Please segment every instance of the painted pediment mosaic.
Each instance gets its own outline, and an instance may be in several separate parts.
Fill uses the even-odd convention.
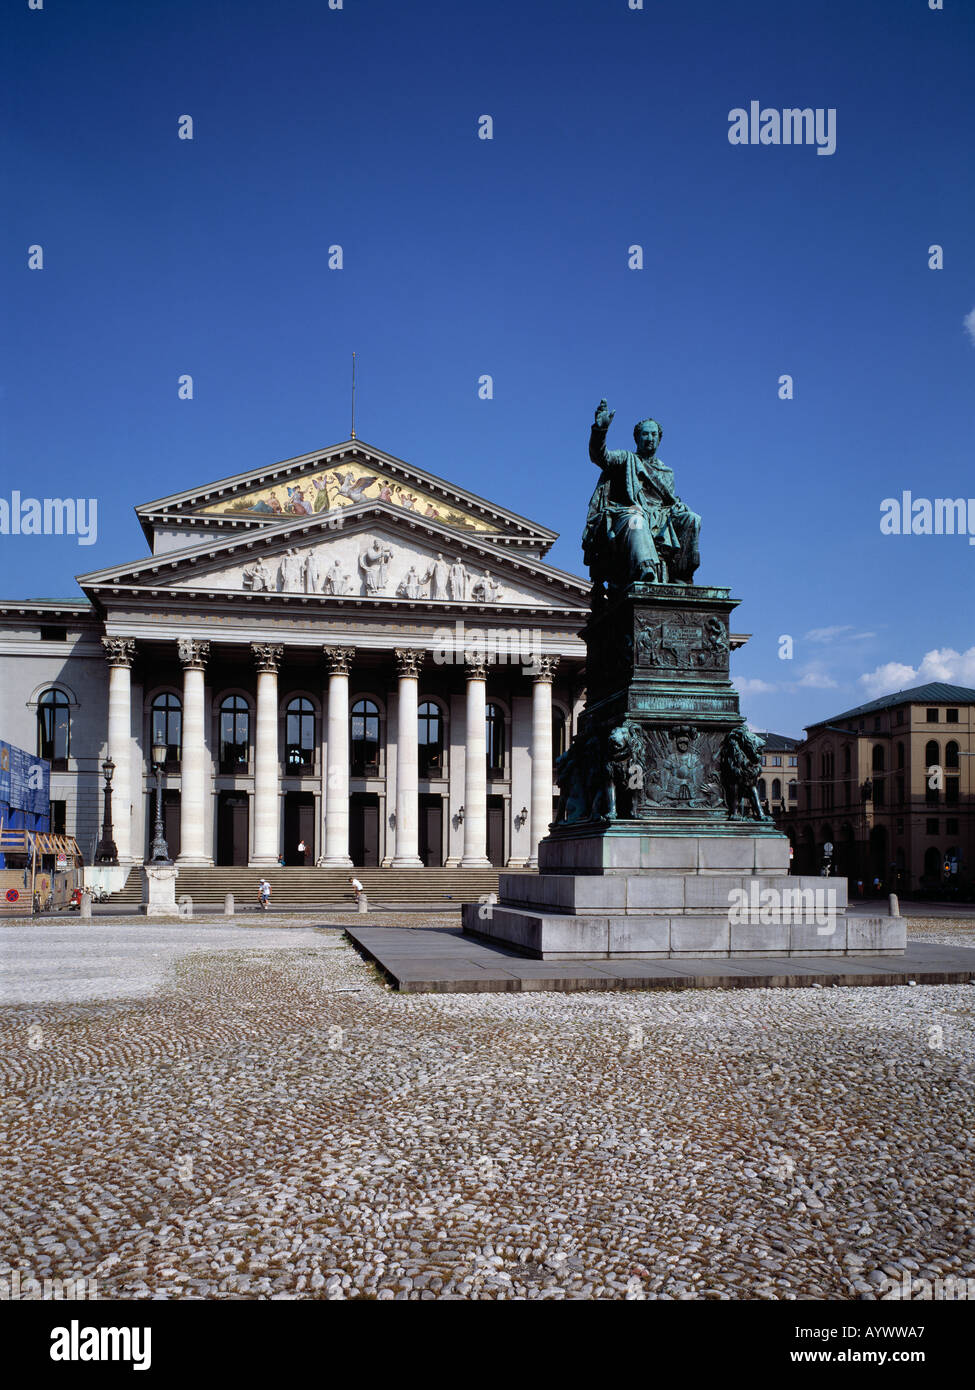
[[[301,476],[293,482],[262,487],[245,495],[226,499],[201,509],[202,514],[232,515],[279,520],[292,516],[313,516],[331,513],[368,501],[381,501],[410,513],[461,529],[483,533],[497,529],[490,522],[446,503],[420,487],[387,477],[369,464],[358,463],[328,467]]]
[[[537,586],[506,571],[503,562],[483,563],[391,532],[359,529],[315,541],[245,553],[237,562],[216,569],[194,564],[193,572],[169,579],[171,587],[341,597],[392,598],[440,602],[505,603],[553,606],[554,600],[540,577]]]

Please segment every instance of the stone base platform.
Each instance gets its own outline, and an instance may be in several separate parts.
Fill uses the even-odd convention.
[[[345,932],[362,955],[376,963],[397,991],[409,993],[549,992],[714,989],[744,989],[966,984],[975,981],[975,948],[911,942],[902,955],[864,956],[823,955],[785,959],[623,959],[554,961],[532,960],[453,928],[355,926]]]
[[[731,921],[728,914],[643,915],[563,915],[495,905],[489,917],[480,917],[481,907],[469,905],[462,910],[465,932],[540,960],[565,960],[688,958],[881,956],[902,954],[906,945],[906,927],[904,918],[837,915],[835,921],[820,926],[815,920]]]
[[[847,880],[788,874],[788,841],[778,834],[745,834],[657,837],[626,832],[542,841],[539,874],[500,875],[498,904],[471,904],[462,909],[464,931],[541,960],[768,957],[900,954],[906,947],[906,927],[902,918],[847,916]]]

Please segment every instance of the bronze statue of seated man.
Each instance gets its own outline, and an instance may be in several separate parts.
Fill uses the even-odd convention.
[[[657,421],[647,418],[636,425],[634,432],[636,451],[606,449],[606,436],[615,412],[609,411],[604,398],[597,409],[589,443],[590,458],[602,471],[590,502],[583,538],[584,559],[591,572],[594,598],[601,597],[604,583],[611,593],[634,582],[691,584],[700,562],[699,547],[700,517],[691,511],[675,493],[673,472],[655,457],[663,433]]]

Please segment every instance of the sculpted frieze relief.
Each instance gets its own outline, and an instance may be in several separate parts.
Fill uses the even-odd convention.
[[[691,612],[677,612],[660,621],[646,616],[638,620],[636,632],[636,646],[637,662],[641,667],[680,669],[725,669],[728,661],[729,645],[727,629],[723,621],[715,615],[701,615]]]
[[[217,588],[267,594],[300,594],[335,596],[398,597],[412,600],[455,601],[494,604],[528,599],[546,604],[546,600],[529,590],[507,584],[488,568],[474,568],[462,559],[439,552],[433,555],[417,546],[401,544],[382,536],[359,535],[314,546],[289,548],[284,554],[258,556],[223,572],[189,576],[173,581],[181,587],[198,587],[205,584]]]

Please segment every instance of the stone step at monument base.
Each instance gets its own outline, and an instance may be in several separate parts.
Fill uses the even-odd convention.
[[[861,917],[838,910],[833,916],[815,909],[785,912],[694,912],[654,913],[632,912],[576,913],[541,910],[501,903],[486,911],[482,905],[465,906],[461,913],[465,932],[534,958],[546,960],[754,957],[900,955],[906,948],[906,921],[899,917]]]
[[[627,914],[664,915],[675,913],[734,913],[759,917],[767,913],[844,913],[848,905],[847,879],[771,872],[749,875],[723,873],[716,870],[682,873],[659,871],[637,873],[609,872],[602,874],[500,874],[499,879],[499,901],[506,906],[571,915]]]
[[[790,864],[788,838],[771,826],[757,830],[754,823],[728,822],[716,832],[657,834],[656,824],[652,834],[644,827],[618,822],[610,828],[595,829],[590,833],[552,833],[538,844],[539,874],[611,875],[616,874],[763,874],[788,875]]]

